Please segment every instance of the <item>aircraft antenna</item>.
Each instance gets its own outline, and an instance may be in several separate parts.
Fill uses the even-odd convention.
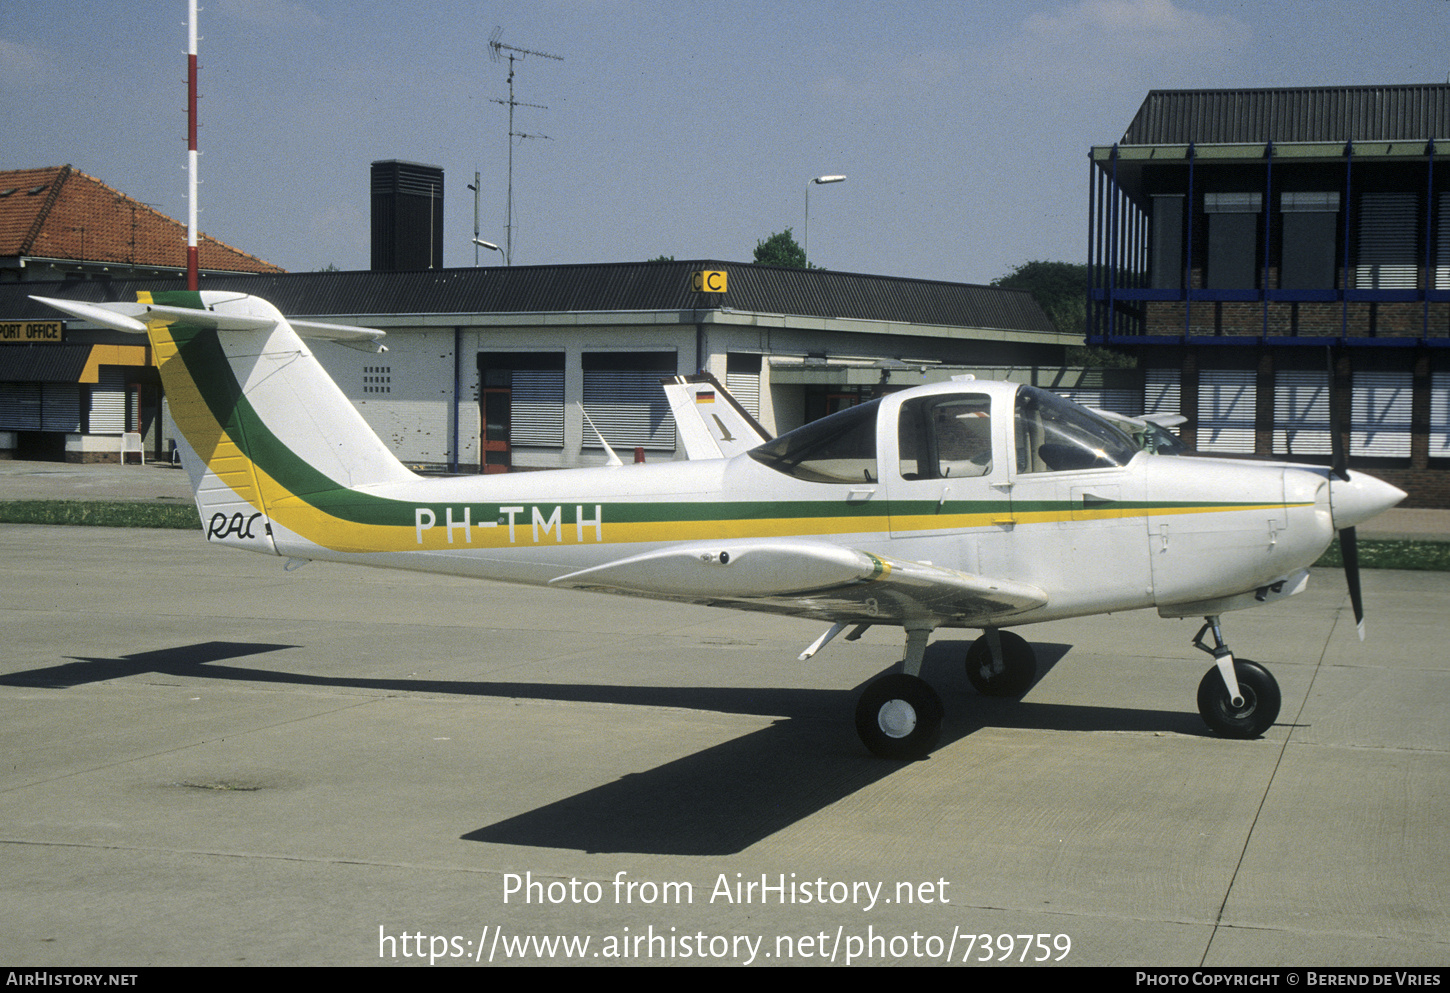
[[[516,132],[514,128],[514,107],[521,106],[548,109],[545,105],[516,101],[514,91],[515,62],[531,55],[563,61],[563,56],[506,44],[499,41],[502,31],[501,27],[496,27],[489,40],[492,60],[496,62],[507,57],[509,65],[508,78],[509,95],[507,100],[495,99],[491,101],[508,107],[508,173],[507,188],[504,262],[505,266],[511,265],[512,254],[513,162],[514,139],[549,139],[547,135]]]

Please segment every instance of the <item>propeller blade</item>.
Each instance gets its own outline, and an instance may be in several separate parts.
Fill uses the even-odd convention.
[[[1331,450],[1332,456],[1331,467],[1334,474],[1343,480],[1349,480],[1347,462],[1348,458],[1344,438],[1345,430],[1343,396],[1340,403],[1335,403],[1336,394],[1335,383],[1336,377],[1332,349],[1326,347],[1330,417]]]
[[[1364,608],[1360,580],[1356,528],[1350,527],[1339,531],[1340,546],[1344,569],[1358,636],[1361,641],[1365,641]]]

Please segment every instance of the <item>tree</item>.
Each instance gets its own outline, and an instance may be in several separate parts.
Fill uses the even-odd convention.
[[[763,241],[758,241],[754,253],[754,262],[758,264],[797,268],[808,268],[805,252],[793,237],[791,228],[787,227],[782,232],[774,233]]]
[[[1085,265],[1044,261],[1030,261],[1017,266],[1010,274],[991,281],[993,287],[1027,291],[1039,305],[1057,330],[1064,333],[1083,334],[1086,327],[1087,269]]]
[[[1087,311],[1087,269],[1085,265],[1045,261],[1029,261],[1018,266],[1009,274],[992,281],[994,287],[1026,291],[1032,296],[1059,332],[1085,334]],[[1070,364],[1097,367],[1131,368],[1137,365],[1134,357],[1092,346],[1070,346],[1066,355]]]

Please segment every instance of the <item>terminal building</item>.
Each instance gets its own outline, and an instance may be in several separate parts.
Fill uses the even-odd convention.
[[[718,378],[767,429],[778,433],[883,392],[968,372],[1076,389],[1080,398],[1102,402],[1102,374],[1064,372],[1064,350],[1082,337],[1057,331],[1027,293],[974,285],[701,260],[583,265],[205,276],[201,288],[245,292],[268,299],[288,316],[383,329],[389,351],[373,354],[323,342],[314,345],[317,356],[376,431],[405,464],[465,472],[598,465],[606,459],[600,436],[625,458],[639,449],[648,461],[676,458],[676,433],[660,379],[704,370]],[[0,322],[54,322],[56,314],[28,299],[31,293],[93,302],[135,298],[136,291],[183,288],[179,280],[93,280],[0,286]],[[127,414],[126,431],[138,435],[148,458],[168,458],[173,434],[160,396]],[[27,427],[16,427],[14,403],[0,410],[0,444],[23,457],[35,433],[49,430],[44,409],[23,412]],[[65,341],[124,348],[126,336],[66,320]],[[82,401],[56,429],[68,436],[96,434]],[[36,343],[31,368],[45,367],[48,344]],[[55,372],[76,382],[73,369]]]
[[[1150,92],[1119,142],[1091,149],[1089,343],[1131,353],[1139,360],[1141,411],[1183,414],[1185,439],[1200,450],[1329,461],[1331,410],[1348,412],[1350,465],[1372,471],[1410,493],[1406,506],[1450,506],[1450,216],[1450,85]]]

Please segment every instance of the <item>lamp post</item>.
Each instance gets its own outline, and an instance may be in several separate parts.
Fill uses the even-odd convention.
[[[479,210],[480,180],[480,173],[476,170],[473,184],[468,185],[468,189],[474,192],[474,220],[473,241],[476,246],[484,243],[479,241]],[[475,247],[475,268],[479,265],[478,247]]]
[[[808,265],[809,200],[810,189],[812,185],[826,184],[843,182],[848,178],[844,175],[828,175],[815,177],[808,181],[805,200],[805,221],[803,237],[803,254]]]

